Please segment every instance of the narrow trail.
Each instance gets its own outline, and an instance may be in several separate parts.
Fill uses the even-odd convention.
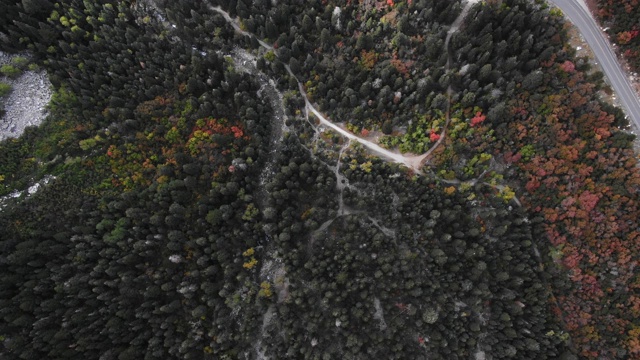
[[[449,85],[446,90],[447,98],[447,107],[445,115],[446,120],[439,138],[431,148],[422,155],[410,156],[404,156],[410,164],[411,163],[413,169],[421,169],[428,161],[431,154],[439,147],[446,137],[448,126],[450,125],[451,119],[450,113],[451,99],[453,92],[453,88]],[[471,8],[477,1],[468,1],[459,15],[453,23],[447,33],[444,44],[444,50],[448,55],[445,67],[446,72],[450,71],[451,56],[449,52],[449,42],[454,33],[458,30],[465,18]]]
[[[310,102],[303,85],[287,64],[285,67],[290,76],[294,77],[297,81],[299,90],[305,102],[305,111],[310,112],[319,120],[321,124],[332,129],[350,140],[356,141],[360,143],[366,148],[389,161],[403,165],[411,169],[417,173],[420,173],[420,166],[423,159],[419,156],[406,156],[402,154],[388,150],[375,143],[360,137],[348,131],[330,120],[326,117]],[[239,33],[246,36],[255,37],[254,35],[241,29],[237,22],[231,18],[227,12],[223,10],[218,6],[210,6],[210,9],[221,14],[230,25]],[[272,46],[258,39],[259,44],[267,50],[275,50]]]
[[[333,130],[347,139],[340,149],[335,165],[330,165],[319,159],[322,162],[334,172],[336,179],[336,187],[338,191],[338,209],[336,215],[319,226],[313,233],[308,244],[308,251],[312,251],[314,245],[336,220],[343,216],[360,213],[345,206],[343,196],[345,189],[353,189],[346,178],[340,171],[343,154],[353,141],[357,141],[371,152],[391,162],[400,164],[412,170],[417,174],[424,174],[421,170],[435,150],[442,145],[446,138],[448,128],[451,122],[451,99],[455,93],[450,85],[446,91],[447,97],[446,120],[438,140],[424,153],[420,155],[405,155],[386,149],[375,143],[360,137],[348,131],[322,114],[310,101],[302,83],[292,71],[289,66],[285,64],[285,68],[288,74],[294,78],[298,84],[298,89],[305,102],[304,117],[315,131],[318,139],[320,134],[319,126],[324,126]],[[470,0],[465,3],[464,8],[448,30],[443,49],[449,54],[445,68],[449,73],[452,60],[449,51],[450,39],[460,27],[472,6],[479,1]],[[470,181],[462,181],[458,179],[447,180],[441,178],[434,174],[432,175],[444,183],[458,186],[464,183],[472,185],[480,184],[502,192],[506,186],[493,184],[482,180],[486,171]],[[255,37],[254,35],[241,29],[237,22],[219,7],[210,6],[211,9],[223,15],[225,19],[239,33],[246,36]],[[385,235],[395,240],[396,235],[395,231],[386,227],[378,220],[368,215],[367,220]],[[484,309],[478,312],[472,311],[484,328],[490,313],[490,309]],[[479,341],[474,355],[475,359],[482,359],[486,357],[487,349],[483,341]],[[532,250],[541,267],[545,267],[536,243],[532,242]],[[384,318],[382,312],[378,311],[375,318],[385,327]],[[258,39],[259,45],[268,50],[275,50],[272,46]],[[513,201],[517,207],[522,208],[520,200],[514,196]],[[263,326],[270,321],[270,315],[266,314],[263,318]],[[310,114],[317,118],[319,125],[310,120]],[[263,73],[261,80],[268,81]],[[254,60],[254,55],[246,54]],[[305,148],[313,154],[313,149]],[[460,302],[466,309],[470,307]],[[273,86],[273,79],[268,80]],[[486,329],[482,339],[487,335]],[[278,104],[282,105],[281,97]],[[261,355],[256,347],[256,353]],[[554,292],[549,290],[552,297]]]
[[[403,165],[411,169],[417,174],[423,175],[421,169],[434,151],[442,144],[446,137],[446,132],[451,120],[450,112],[451,98],[454,92],[450,85],[446,91],[448,100],[445,117],[446,121],[439,139],[425,154],[409,156],[388,150],[375,143],[353,134],[327,118],[310,102],[302,83],[286,63],[284,66],[289,75],[296,79],[299,91],[305,102],[305,116],[313,128],[318,132],[317,126],[309,121],[309,113],[313,114],[323,126],[330,128],[348,139],[347,146],[353,141],[357,141],[370,151],[389,161]],[[449,43],[452,36],[458,30],[471,8],[477,1],[470,0],[466,2],[462,10],[447,32],[444,45],[444,50],[448,55],[446,71],[450,70],[451,57],[449,53]],[[342,195],[345,188],[350,187],[345,177],[339,173],[340,161],[346,146],[343,146],[340,151],[337,164],[334,169],[338,183],[337,185],[340,192],[339,216],[350,214],[349,210],[344,208]],[[246,36],[255,37],[254,35],[241,29],[237,22],[229,16],[229,14],[218,6],[210,6],[210,9],[221,14],[230,25],[239,33]],[[268,50],[275,50],[272,46],[262,40],[258,40],[259,45]],[[504,189],[505,185],[495,185],[485,182],[481,183],[500,191]],[[246,61],[255,61],[252,55],[243,51],[242,59]],[[442,182],[452,184],[462,184],[461,180],[447,180],[439,178]],[[318,230],[328,227],[334,218],[323,224]],[[514,201],[518,207],[522,206],[518,198],[514,196]],[[468,183],[474,185],[484,174]],[[324,164],[332,168],[330,164]]]
[[[439,138],[426,153],[414,156],[407,156],[387,150],[372,142],[352,134],[320,113],[316,107],[310,102],[302,84],[286,64],[285,70],[296,79],[300,93],[305,102],[304,116],[319,137],[319,126],[330,128],[346,138],[338,153],[335,165],[324,162],[321,158],[315,157],[335,173],[338,193],[338,210],[334,217],[321,224],[313,233],[308,244],[308,250],[312,251],[314,245],[336,220],[343,216],[362,213],[346,207],[343,196],[345,189],[358,191],[362,190],[350,185],[347,177],[340,173],[343,156],[353,141],[357,141],[370,151],[389,161],[406,166],[418,174],[429,157],[444,141],[451,121],[450,114],[451,99],[454,92],[450,86],[446,89],[447,97],[446,121]],[[278,91],[274,80],[258,70],[255,65],[256,56],[241,49],[236,49],[230,54],[240,71],[245,71],[258,79],[261,85],[260,96],[265,98],[271,103],[277,123],[273,137],[269,141],[270,148],[267,164],[260,176],[260,183],[263,185],[271,179],[273,172],[269,165],[274,163],[284,134],[288,129],[285,124],[286,118],[282,94]],[[279,303],[284,301],[288,294],[289,282],[284,265],[279,257],[274,255],[269,266],[265,263],[260,273],[261,278],[275,282],[279,277],[283,284],[275,286]],[[275,316],[273,304],[263,313],[259,337],[253,349],[257,359],[267,359],[261,347],[265,342],[265,336],[268,326]],[[448,32],[445,42],[445,51],[449,51],[448,45],[451,37],[459,28],[474,2],[468,1],[458,18],[454,22]],[[395,230],[388,228],[380,221],[369,215],[361,220],[368,223],[396,242],[397,235]],[[213,10],[221,14],[236,31],[247,36],[254,36],[242,30],[234,20],[219,7],[209,7]],[[381,328],[386,328],[385,318],[379,300],[374,299],[376,313],[374,317],[379,323]],[[486,173],[482,173],[478,178],[466,182],[473,185],[480,183],[498,190],[504,189],[503,185],[495,185],[480,181]],[[484,358],[486,349],[483,342],[479,340],[475,359]],[[477,312],[472,312],[485,326],[488,312]],[[531,246],[541,265],[542,259],[534,241]],[[464,183],[457,179],[449,180],[439,179],[445,183],[459,185]],[[265,49],[273,50],[272,46],[258,39],[259,44]],[[320,124],[318,126],[309,119],[309,113],[317,118]],[[446,66],[446,71],[450,71],[450,54]],[[515,202],[519,208],[523,206],[516,197]],[[397,205],[398,200],[396,194],[393,203]],[[423,256],[429,256],[422,248]],[[471,308],[460,301],[465,308]],[[305,148],[313,154],[313,149]]]
[[[269,50],[275,50],[272,46],[265,42],[259,39],[253,34],[248,32],[241,29],[239,25],[235,20],[230,17],[230,15],[219,6],[214,6],[216,7],[210,5],[209,8],[221,14],[230,25],[238,32],[243,35],[251,37],[255,37],[259,44],[263,47]]]
[[[264,169],[260,175],[260,182],[261,186],[257,189],[258,193],[257,200],[261,207],[265,208],[266,190],[264,186],[275,174],[274,167],[277,155],[285,133],[290,129],[284,124],[287,117],[285,113],[283,96],[277,89],[273,80],[256,68],[256,57],[243,49],[234,49],[228,57],[232,59],[236,68],[241,71],[255,77],[261,85],[258,94],[265,97],[273,107],[275,121],[281,126],[274,126],[270,141],[270,151]],[[335,165],[328,163],[317,157],[312,149],[302,145],[314,157],[334,173],[336,180],[336,186],[338,193],[338,209],[334,217],[324,222],[319,228],[315,230],[308,247],[312,247],[317,237],[326,231],[335,220],[343,216],[363,213],[363,211],[354,210],[344,204],[344,190],[348,189],[362,195],[361,190],[349,184],[349,180],[340,171],[343,155],[350,146],[353,139],[347,137],[347,141],[340,146]],[[305,118],[313,129],[315,133],[313,142],[320,141],[320,130],[317,125],[309,120],[309,111],[314,109],[308,106],[305,110]],[[392,231],[382,227],[377,220],[369,217],[373,225],[388,235]]]
[[[348,187],[349,185],[348,179],[340,173],[340,167],[343,154],[346,148],[350,147],[351,141],[350,139],[346,144],[344,144],[340,150],[335,168],[334,174],[336,178],[336,185],[338,189],[339,193],[339,202],[338,215],[345,215],[344,196],[344,189]]]
[[[444,140],[446,136],[446,131],[451,122],[450,113],[450,104],[453,91],[450,85],[447,89],[447,98],[446,121],[439,138],[433,146],[426,152],[420,155],[406,155],[386,149],[375,143],[360,137],[348,131],[330,120],[321,113],[310,101],[302,83],[292,71],[289,66],[285,64],[285,68],[289,75],[296,79],[298,85],[298,89],[305,102],[305,112],[310,112],[319,120],[321,124],[332,129],[350,140],[356,141],[372,152],[389,161],[403,165],[411,169],[418,174],[422,174],[421,169],[428,158],[432,153]],[[444,51],[449,52],[449,43],[452,36],[459,28],[470,9],[475,3],[475,1],[468,1],[458,17],[453,23],[447,33],[444,46]],[[246,31],[241,29],[238,23],[225,11],[219,6],[210,6],[210,9],[221,14],[230,25],[240,34],[251,37],[255,37],[255,35]],[[256,38],[259,44],[264,48],[268,50],[274,50],[273,46]],[[446,70],[449,71],[451,58],[449,54],[446,65]]]
[[[323,125],[332,129],[348,139],[350,141],[356,141],[360,143],[371,151],[390,161],[404,165],[417,171],[419,169],[415,169],[410,157],[407,157],[401,154],[393,152],[387,149],[383,148],[377,144],[365,139],[361,138],[332,122],[316,109],[309,100],[301,82],[297,78],[299,90],[303,97],[305,102],[305,110],[312,113],[320,122]],[[288,65],[285,67],[291,76],[295,76],[291,71]]]

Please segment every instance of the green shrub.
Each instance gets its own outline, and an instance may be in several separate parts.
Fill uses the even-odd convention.
[[[0,97],[2,97],[8,94],[12,91],[12,89],[11,85],[1,82],[0,83]]]
[[[20,75],[21,74],[21,70],[11,65],[4,65],[0,67],[0,73],[5,76],[14,78]]]
[[[27,58],[19,56],[15,56],[17,57],[12,58],[11,62],[14,66],[19,68],[21,69],[25,69],[29,63],[29,61]]]

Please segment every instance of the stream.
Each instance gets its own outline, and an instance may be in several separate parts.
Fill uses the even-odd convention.
[[[273,116],[274,120],[269,140],[268,153],[264,167],[259,176],[259,186],[257,190],[256,202],[262,210],[266,207],[265,201],[267,197],[267,193],[264,185],[270,182],[276,172],[275,165],[285,133],[289,130],[286,124],[287,117],[284,108],[284,102],[282,93],[278,90],[274,80],[268,77],[263,73],[257,69],[255,56],[243,49],[237,48],[232,51],[231,55],[226,55],[233,60],[235,68],[254,77],[261,86],[256,95],[268,101],[274,113]]]
[[[22,197],[27,198],[33,195],[39,191],[41,187],[45,186],[52,181],[56,179],[56,177],[52,175],[45,175],[43,178],[36,182],[31,184],[27,189],[21,191],[15,190],[9,194],[4,196],[0,196],[0,213],[6,207],[11,199],[17,199]]]

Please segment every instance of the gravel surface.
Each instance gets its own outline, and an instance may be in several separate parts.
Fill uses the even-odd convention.
[[[8,138],[17,137],[21,135],[27,126],[37,126],[43,121],[47,114],[45,107],[51,99],[52,92],[51,85],[45,71],[41,70],[37,71],[24,71],[22,75],[15,79],[0,77],[0,80],[11,85],[14,89],[11,93],[0,100],[6,112],[4,116],[0,119],[0,141]],[[6,64],[10,63],[11,55],[0,52],[0,65]]]

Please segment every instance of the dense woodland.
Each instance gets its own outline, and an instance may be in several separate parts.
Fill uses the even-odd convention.
[[[3,50],[28,54],[32,62],[46,69],[55,89],[46,122],[0,144],[0,196],[26,188],[48,175],[56,177],[34,195],[0,199],[0,353],[7,359],[363,359],[382,358],[405,359],[629,359],[640,358],[640,233],[637,228],[640,176],[622,111],[598,100],[601,77],[566,44],[566,26],[560,13],[541,1],[510,0],[481,2],[465,9],[466,2],[437,0],[387,1],[156,1],[4,0],[0,21],[0,43]],[[419,172],[383,160],[358,143],[320,126],[305,104],[305,95],[326,116],[362,138],[379,137],[380,144],[404,154],[431,152]],[[235,29],[217,8],[231,16],[244,34]]]
[[[611,40],[619,47],[621,55],[625,58],[633,70],[637,72],[640,71],[640,39],[638,36],[640,33],[640,3],[636,0],[597,0],[597,13],[595,14],[603,25],[609,28],[607,31]]]

